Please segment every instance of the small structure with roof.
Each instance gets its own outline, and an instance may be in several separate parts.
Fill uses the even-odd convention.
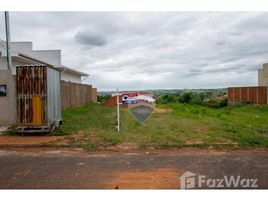
[[[61,106],[64,105],[63,109],[82,105],[96,101],[97,89],[93,89],[91,85],[82,84],[82,79],[88,78],[88,74],[65,66],[61,64],[61,50],[33,50],[33,46],[32,42],[10,42],[10,48],[11,66],[8,68],[7,59],[7,50],[5,41],[0,40],[0,109],[3,114],[0,115],[0,126],[5,125],[11,125],[15,124],[28,126],[33,125],[36,127],[37,125],[42,128],[51,126],[56,127],[61,123]],[[64,91],[60,90],[62,86]]]

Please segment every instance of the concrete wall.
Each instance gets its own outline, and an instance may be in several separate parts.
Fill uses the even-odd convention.
[[[11,46],[12,64],[13,67],[12,70],[15,71],[15,66],[18,64],[14,63],[14,59],[19,59],[19,57],[18,52],[24,54],[28,56],[42,61],[50,64],[54,66],[55,67],[62,67],[61,62],[61,50],[33,50],[33,43],[31,42],[11,42]],[[62,73],[62,80],[77,83],[81,83],[81,75],[78,75],[74,73],[68,72],[70,71],[66,71]],[[6,58],[6,49],[4,48],[0,45],[0,69],[7,69]],[[20,64],[36,64],[34,63],[17,63]],[[0,40],[0,44],[5,44],[4,42]],[[20,62],[22,62],[21,59]]]
[[[10,45],[12,50],[25,54],[37,59],[41,60],[57,67],[57,66],[61,66],[61,50],[33,50],[33,43],[31,42],[11,42],[11,44]]]
[[[0,96],[0,112],[1,110],[0,117],[0,125],[10,125],[15,123],[16,121],[16,99],[15,90],[16,92],[15,83],[15,76],[12,76],[11,72],[8,70],[0,70],[0,85],[6,85],[7,89],[7,96]]]
[[[10,44],[10,48],[15,51],[20,52],[26,54],[27,54],[33,50],[33,43],[31,42],[11,42]]]
[[[237,103],[246,102],[256,104],[268,104],[268,87],[264,86],[259,86],[255,87],[232,87],[228,88],[228,103],[233,104],[233,103]]]
[[[92,103],[92,86],[83,84],[61,81],[61,103],[62,109],[81,106],[90,103]]]
[[[97,88],[92,88],[92,103],[97,103],[98,99],[97,101]]]
[[[68,82],[79,83],[81,83],[81,76],[69,73],[63,72],[61,72],[61,80]]]
[[[33,57],[34,58],[44,61],[57,67],[61,66],[61,50],[34,50],[29,53],[28,54],[28,55]]]
[[[7,70],[7,61],[6,57],[0,57],[0,70]]]

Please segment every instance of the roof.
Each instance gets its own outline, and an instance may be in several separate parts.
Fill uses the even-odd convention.
[[[10,52],[13,60],[13,58],[17,59],[26,60],[33,62],[33,64],[25,64],[29,66],[32,65],[45,65],[50,68],[55,70],[60,71],[57,67],[55,67],[52,65],[48,63],[32,57],[21,53],[17,51],[15,51],[12,49],[10,49]],[[4,43],[3,43],[4,41],[0,39],[0,47],[1,47],[5,49],[6,49],[6,47]],[[12,70],[12,74],[15,74],[15,70],[13,66],[11,69]],[[0,56],[3,56],[2,52],[0,50]],[[5,54],[4,57],[6,56]]]
[[[36,62],[43,64],[41,65],[46,65],[48,67],[58,71],[61,71],[59,68],[55,67],[54,66],[40,60],[30,57],[30,56],[19,53],[18,56],[24,58],[25,59],[32,60]],[[30,66],[32,65],[28,65],[26,66]]]
[[[89,74],[76,70],[72,68],[67,67],[62,65],[62,67],[56,67],[62,72],[66,71],[66,72],[81,76],[89,76]]]
[[[128,97],[134,97],[142,95],[143,96],[147,96],[151,97],[155,96],[151,93],[146,91],[128,91],[130,92],[124,91],[126,92],[119,92],[118,95],[120,96],[124,95],[128,95]],[[111,96],[114,97],[112,96],[117,96],[117,93],[112,93]]]

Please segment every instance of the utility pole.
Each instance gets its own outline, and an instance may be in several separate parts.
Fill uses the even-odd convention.
[[[9,12],[7,11],[5,11],[5,21],[6,37],[6,42],[7,58],[7,69],[11,69],[11,62],[10,47],[10,32],[9,17]]]
[[[119,97],[119,93],[117,88],[117,129],[119,133],[120,129],[120,109],[119,104],[120,106]]]

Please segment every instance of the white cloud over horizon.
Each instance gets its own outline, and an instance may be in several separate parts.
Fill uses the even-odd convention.
[[[268,61],[268,29],[267,12],[10,12],[11,32],[11,41],[33,41],[34,49],[62,49],[62,64],[89,73],[90,77],[85,81],[100,90],[129,89],[158,89],[191,88],[213,88],[257,84],[257,70],[264,63]],[[4,24],[0,28],[0,37],[4,39]],[[0,20],[3,22],[3,13]]]

